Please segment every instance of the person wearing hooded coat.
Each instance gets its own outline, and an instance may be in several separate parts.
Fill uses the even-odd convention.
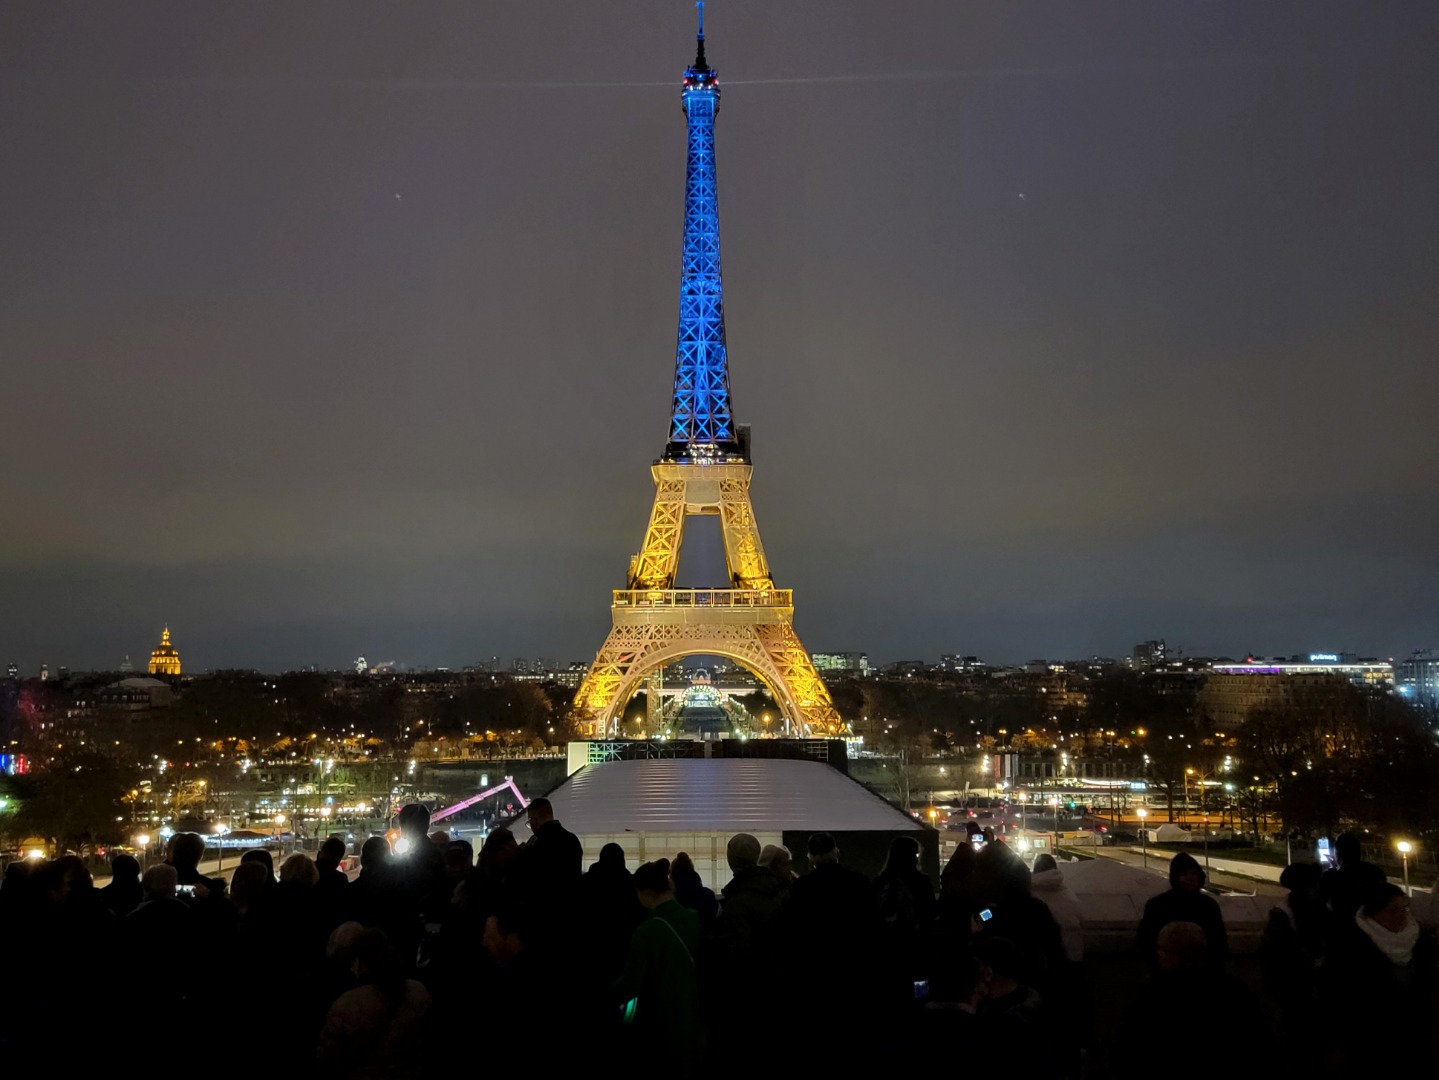
[[[588,959],[597,979],[606,984],[615,980],[624,969],[631,935],[647,913],[636,895],[636,886],[626,864],[625,854],[620,844],[608,843],[602,847],[599,858],[580,879],[580,905],[594,925],[604,929],[592,948]]]
[[[1160,930],[1171,922],[1192,922],[1204,931],[1211,967],[1218,972],[1224,970],[1228,952],[1227,933],[1219,906],[1215,900],[1204,892],[1206,874],[1197,861],[1186,852],[1180,852],[1170,861],[1169,876],[1171,889],[1147,900],[1138,930],[1138,948],[1141,956],[1152,970],[1156,963],[1156,947]]]
[[[1060,927],[1062,945],[1066,958],[1074,964],[1083,960],[1083,935],[1081,911],[1077,899],[1068,887],[1054,857],[1046,853],[1036,857],[1032,868],[1031,891],[1049,910]]]

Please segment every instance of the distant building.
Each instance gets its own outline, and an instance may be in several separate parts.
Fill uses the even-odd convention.
[[[19,669],[17,663],[12,662],[7,665],[7,677],[13,679],[18,678],[19,674]]]
[[[588,662],[582,661],[571,661],[564,671],[556,671],[553,676],[553,681],[560,685],[569,689],[578,689],[581,682],[589,667]]]
[[[1044,786],[1086,786],[1089,781],[1099,782],[1127,778],[1129,771],[1128,763],[1099,757],[1071,756],[1068,752],[1053,749],[1032,751],[1007,751],[996,753],[992,757],[994,777],[1018,787],[1026,787],[1032,784]],[[1097,787],[1096,796],[1103,789]]]
[[[981,671],[988,667],[977,656],[969,655],[945,654],[940,656],[939,667],[943,670],[962,673],[968,673]]]
[[[881,669],[883,675],[894,677],[912,677],[916,675],[925,675],[929,670],[929,664],[923,660],[915,659],[894,661]]]
[[[1318,659],[1271,662],[1252,660],[1241,663],[1215,663],[1196,700],[1197,710],[1209,718],[1217,730],[1228,730],[1243,724],[1251,710],[1258,707],[1285,709],[1310,690],[1347,683],[1378,687],[1388,686],[1392,679],[1392,667],[1388,662],[1370,661],[1343,662],[1329,659],[1332,654],[1314,654]]]
[[[839,652],[823,653],[817,652],[812,654],[812,659],[816,669],[820,671],[829,671],[864,676],[870,673],[870,662],[867,654],[860,652]]]
[[[142,677],[131,677],[107,686],[97,694],[97,704],[102,711],[127,713],[144,712],[156,708],[162,708],[174,703],[174,693],[170,685],[157,679]]]
[[[1395,689],[1404,700],[1428,710],[1439,710],[1439,654],[1431,650],[1415,651],[1408,659],[1393,664]]]
[[[1075,675],[1063,670],[1057,671],[1051,670],[1044,678],[1039,688],[1041,693],[1045,694],[1046,707],[1052,717],[1061,709],[1081,710],[1087,707],[1089,700],[1089,693],[1084,688],[1086,681],[1082,675]]]
[[[118,670],[122,673],[131,673],[134,669],[130,656],[127,654],[120,665]]]
[[[42,663],[39,676],[42,681],[47,681],[49,678],[49,669],[48,664]]]
[[[1134,646],[1131,656],[1131,667],[1135,669],[1141,669],[1164,665],[1167,657],[1166,644],[1163,639],[1144,641]]]
[[[148,670],[151,675],[164,675],[177,676],[181,674],[181,662],[178,652],[171,643],[171,634],[167,627],[163,630],[160,644],[152,651],[149,663]]]
[[[1358,685],[1377,687],[1392,686],[1394,674],[1391,662],[1371,659],[1361,660],[1353,659],[1350,654],[1314,653],[1307,656],[1276,660],[1252,658],[1240,663],[1217,662],[1212,665],[1212,672],[1233,675],[1319,675],[1340,676]]]

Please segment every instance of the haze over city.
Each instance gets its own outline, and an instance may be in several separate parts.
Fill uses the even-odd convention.
[[[1435,433],[1439,152],[1432,6],[939,4],[725,2],[708,13],[726,98],[718,140],[735,418],[754,427],[754,501],[776,576],[796,591],[796,625],[811,650],[863,649],[879,660],[956,651],[1000,662],[1126,652],[1158,635],[1197,655],[1339,651],[1391,657],[1439,644]],[[674,65],[694,15],[686,3],[525,5],[246,4],[245,8],[13,4],[0,13],[0,214],[8,251],[0,297],[7,417],[1,432],[0,661],[102,669],[145,654],[168,622],[191,668],[345,666],[358,653],[419,665],[462,665],[495,654],[592,658],[652,498],[646,466],[665,449],[685,161]],[[717,534],[690,526],[681,581],[709,585],[724,577]]]

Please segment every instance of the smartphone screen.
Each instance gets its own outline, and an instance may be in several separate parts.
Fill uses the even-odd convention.
[[[987,922],[991,920],[993,916],[992,910],[988,908],[979,911],[979,917],[982,922]]]

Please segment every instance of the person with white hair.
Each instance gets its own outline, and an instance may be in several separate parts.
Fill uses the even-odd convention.
[[[780,845],[767,844],[762,848],[758,861],[758,865],[769,869],[780,885],[785,894],[798,876],[793,871],[792,855],[788,848]]]
[[[143,898],[141,905],[158,901],[175,900],[178,883],[178,872],[174,866],[167,864],[158,864],[145,870],[141,879]]]
[[[201,918],[188,904],[175,897],[179,874],[173,865],[163,864],[146,868],[140,880],[145,899],[121,923],[125,948],[136,981],[133,988],[137,1000],[144,1000],[150,1007],[176,1008],[185,996],[185,989],[193,978],[193,956],[204,940]]]

